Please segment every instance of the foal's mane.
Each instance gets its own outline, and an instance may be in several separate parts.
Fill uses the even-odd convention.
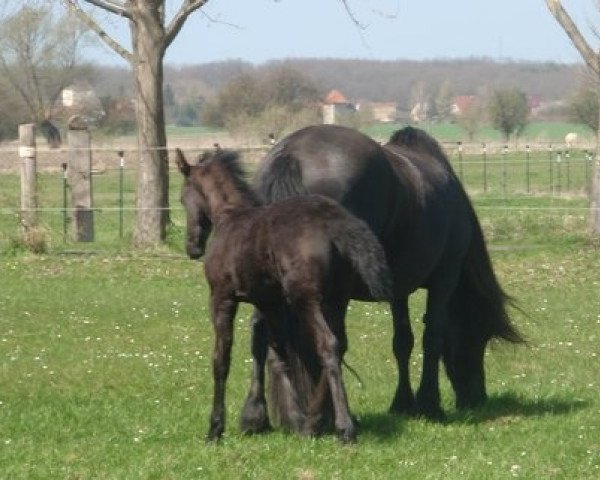
[[[246,179],[246,173],[241,163],[238,151],[218,149],[216,151],[210,152],[204,152],[199,159],[199,165],[214,166],[220,165],[226,174],[231,180],[234,187],[252,206],[257,206],[261,204],[258,196]]]

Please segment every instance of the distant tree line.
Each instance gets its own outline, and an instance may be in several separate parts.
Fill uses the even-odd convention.
[[[347,97],[364,105],[368,101],[395,101],[406,116],[415,105],[422,106],[429,121],[458,121],[472,139],[481,123],[488,121],[509,136],[523,129],[526,95],[538,94],[548,99],[562,98],[569,92],[571,118],[591,126],[597,119],[597,102],[590,101],[597,93],[591,88],[576,88],[579,77],[576,66],[549,63],[505,62],[499,63],[484,59],[448,61],[386,61],[302,59],[270,62],[257,66],[239,60],[192,66],[166,68],[163,95],[167,122],[183,126],[206,124],[227,129],[234,133],[251,136],[282,133],[303,124],[319,121],[318,103],[328,90],[335,88],[343,91]],[[84,35],[82,30],[44,6],[33,7],[26,4],[0,21],[0,104],[3,114],[0,118],[0,138],[15,137],[18,123],[50,120],[64,125],[72,111],[61,107],[60,91],[72,81],[86,82],[96,91],[103,114],[94,116],[95,126],[110,134],[126,134],[136,130],[135,112],[131,100],[133,91],[131,79],[125,68],[91,65],[80,62],[77,51]],[[458,116],[452,109],[456,95],[470,95],[472,100]],[[355,126],[367,119],[368,113],[364,108]]]

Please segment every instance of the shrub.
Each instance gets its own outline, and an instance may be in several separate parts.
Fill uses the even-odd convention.
[[[20,235],[11,238],[8,250],[12,252],[27,251],[36,254],[43,254],[48,252],[49,244],[49,233],[46,228],[39,226],[24,228]]]

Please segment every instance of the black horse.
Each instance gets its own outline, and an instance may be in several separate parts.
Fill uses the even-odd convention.
[[[192,166],[186,160],[181,150],[177,150],[177,164],[184,177],[181,199],[187,214],[187,251],[190,257],[197,258],[205,249],[205,237],[200,234],[203,218],[208,218],[214,227],[214,233],[205,260],[205,274],[210,287],[210,305],[215,334],[215,345],[213,359],[214,395],[208,440],[219,440],[225,428],[225,386],[228,374],[233,337],[233,323],[239,301],[251,303],[260,313],[266,327],[265,342],[272,348],[273,364],[280,378],[285,379],[287,367],[287,339],[295,334],[288,331],[284,309],[289,309],[298,320],[298,330],[306,339],[307,349],[317,361],[319,371],[312,409],[319,413],[322,409],[321,404],[329,398],[333,406],[336,430],[341,440],[345,442],[355,441],[355,426],[350,414],[341,375],[339,332],[344,330],[342,317],[339,324],[332,323],[327,305],[340,303],[336,296],[339,290],[330,288],[340,278],[352,278],[356,273],[366,284],[370,295],[377,299],[389,299],[392,283],[384,252],[376,237],[367,225],[331,199],[319,195],[297,196],[263,206],[245,181],[236,153],[220,150],[204,155],[198,165]],[[316,415],[295,417],[295,429],[307,434],[318,433],[318,426],[304,421]],[[294,400],[294,392],[287,388],[288,402]]]
[[[507,312],[511,299],[502,289],[494,273],[481,228],[471,203],[438,143],[423,131],[410,127],[396,132],[384,147],[356,130],[338,126],[320,125],[302,129],[281,140],[262,161],[257,176],[257,189],[268,203],[292,196],[317,193],[336,200],[369,225],[384,247],[394,280],[394,296],[390,304],[393,317],[393,350],[399,369],[398,386],[390,408],[393,413],[414,413],[434,419],[443,418],[439,389],[439,359],[443,360],[454,391],[458,408],[476,407],[486,400],[484,353],[487,343],[494,337],[517,343],[524,341],[511,322]],[[415,398],[409,379],[409,361],[414,343],[408,312],[408,296],[420,287],[428,290],[423,343],[424,355],[421,382]],[[258,431],[269,423],[265,408],[256,392],[260,390],[260,368],[265,356],[263,325],[259,316],[255,322],[253,355],[257,361],[252,385],[242,416],[242,425],[249,431]],[[302,358],[302,339],[289,336],[289,350],[298,354],[290,361],[288,374],[295,388],[299,407],[310,404],[319,365]],[[286,427],[289,403],[280,402],[277,394],[281,380],[277,372],[271,372],[272,411]],[[344,299],[330,315],[343,317],[350,298],[369,300],[368,291],[358,282],[354,282]],[[345,332],[339,332],[341,347],[346,346]]]

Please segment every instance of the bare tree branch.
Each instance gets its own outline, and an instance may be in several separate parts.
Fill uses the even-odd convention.
[[[76,0],[62,0],[65,5],[69,10],[71,12],[77,16],[81,22],[97,34],[102,41],[125,60],[130,63],[133,61],[133,54],[115,40],[91,17],[77,4]],[[124,16],[130,18],[129,14]]]
[[[362,30],[366,30],[366,25],[360,22],[356,16],[355,16],[350,7],[348,3],[348,0],[342,0],[342,2],[347,13],[352,21],[355,25],[357,27]]]
[[[239,30],[243,30],[243,27],[239,25],[229,22],[216,18],[215,18],[204,11],[200,13],[210,22],[214,24],[218,24],[227,26]]]
[[[576,49],[577,49],[588,66],[598,75],[600,75],[599,56],[590,46],[577,27],[569,15],[565,10],[559,0],[546,0],[547,7],[568,36],[571,40]]]
[[[112,0],[114,1],[106,0],[84,0],[85,2],[93,5],[103,9],[111,13],[129,18],[131,18],[130,13],[126,6],[124,1],[120,1]],[[71,0],[72,3],[76,3],[76,0]]]
[[[185,0],[180,9],[172,19],[166,29],[165,40],[165,48],[169,46],[180,31],[190,14],[204,6],[209,0]]]
[[[29,94],[23,86],[21,81],[15,77],[11,71],[4,58],[1,54],[0,57],[0,66],[3,70],[3,74],[13,88],[17,91],[21,98],[27,106],[32,119],[39,120],[37,119],[38,113],[35,104],[33,103]]]

